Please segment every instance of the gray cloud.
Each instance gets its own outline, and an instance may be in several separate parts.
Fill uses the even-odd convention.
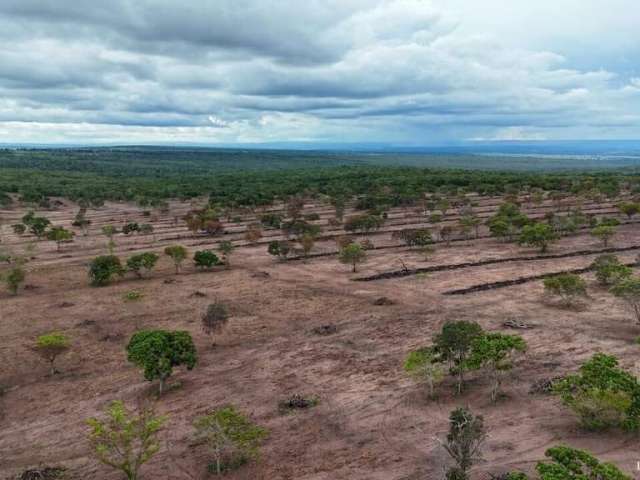
[[[413,142],[473,138],[517,138],[638,137],[640,133],[640,75],[626,59],[639,53],[631,18],[640,21],[632,0],[613,0],[621,10],[615,15],[596,0],[539,1],[515,0],[506,8],[497,0],[477,4],[461,0],[231,0],[115,0],[81,5],[71,0],[5,0],[0,3],[0,141],[175,141],[364,140]],[[579,46],[598,43],[603,57],[585,62]],[[546,17],[544,5],[556,13],[556,20]],[[601,29],[613,30],[611,43]],[[574,15],[582,15],[583,30]],[[529,33],[540,29],[546,36]],[[591,20],[601,16],[603,25]]]

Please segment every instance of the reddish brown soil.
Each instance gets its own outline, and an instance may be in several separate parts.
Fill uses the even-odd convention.
[[[15,297],[0,292],[0,383],[5,389],[0,398],[0,479],[39,464],[67,466],[74,479],[115,479],[122,478],[90,457],[85,419],[99,414],[112,399],[123,399],[131,408],[151,400],[155,390],[126,359],[124,348],[136,324],[151,328],[184,329],[192,333],[199,351],[199,363],[193,371],[176,371],[170,382],[176,386],[156,402],[157,411],[170,416],[161,451],[143,470],[143,478],[172,479],[206,479],[207,453],[193,442],[193,418],[216,406],[232,402],[270,431],[260,462],[229,475],[229,479],[380,480],[441,478],[448,460],[434,438],[446,434],[448,413],[457,405],[467,405],[484,416],[491,433],[484,452],[486,461],[473,470],[474,479],[516,468],[530,470],[548,447],[561,442],[587,449],[633,473],[640,458],[638,438],[618,432],[592,433],[582,431],[574,417],[554,397],[528,394],[532,381],[569,372],[598,350],[616,354],[625,367],[638,374],[639,329],[624,306],[587,276],[591,297],[580,310],[562,309],[543,300],[540,282],[457,297],[444,297],[440,292],[464,286],[589,265],[592,256],[530,262],[514,262],[373,282],[351,282],[353,277],[409,267],[446,264],[527,255],[533,251],[483,238],[439,247],[427,262],[420,254],[401,248],[370,252],[368,262],[354,275],[333,256],[281,263],[267,256],[265,245],[240,247],[232,256],[232,269],[198,273],[189,265],[176,277],[166,257],[149,280],[125,279],[105,288],[89,288],[84,262],[103,251],[105,239],[98,234],[101,224],[122,224],[124,217],[145,222],[138,208],[118,203],[89,214],[93,222],[89,237],[79,236],[59,253],[51,242],[40,242],[26,282],[32,287]],[[507,396],[492,405],[487,381],[480,375],[472,376],[465,394],[456,398],[450,381],[439,387],[440,397],[433,402],[401,369],[406,352],[427,343],[446,320],[477,320],[485,329],[502,330],[503,321],[512,318],[538,325],[534,329],[521,332],[530,347],[504,387]],[[173,204],[170,215],[153,214],[154,236],[117,237],[117,252],[124,257],[134,251],[157,250],[174,241],[195,248],[215,245],[219,239],[196,238],[171,219],[189,209],[188,204]],[[29,348],[37,336],[52,330],[62,331],[74,340],[72,351],[59,359],[60,375],[49,376],[47,367]],[[200,315],[215,298],[229,304],[233,318],[213,349],[200,328]],[[320,404],[309,410],[286,415],[278,413],[278,402],[294,393],[319,396]],[[602,248],[592,237],[583,234],[558,241],[550,253]],[[614,246],[640,245],[637,225],[622,226]],[[45,213],[56,224],[70,224],[75,208]],[[133,288],[146,294],[140,305],[126,305],[122,295]],[[335,322],[339,332],[326,336],[313,335],[312,327]],[[8,234],[5,242],[18,251],[28,241]],[[371,237],[376,245],[392,245],[389,232]],[[336,247],[331,239],[318,243],[314,251],[331,251]],[[397,302],[391,306],[372,306],[381,295]],[[619,255],[625,261],[633,261],[636,251]],[[242,246],[242,233],[227,235]],[[308,208],[328,216],[330,208]],[[402,220],[404,213],[397,209],[391,217]],[[23,211],[8,212],[17,219]],[[207,297],[192,296],[198,290]]]

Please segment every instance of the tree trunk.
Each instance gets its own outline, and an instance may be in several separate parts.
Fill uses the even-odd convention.
[[[164,389],[165,378],[164,377],[160,377],[159,382],[159,396],[162,396]]]

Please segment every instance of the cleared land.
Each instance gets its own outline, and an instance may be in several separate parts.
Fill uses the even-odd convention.
[[[596,351],[616,354],[624,367],[639,375],[637,338],[640,330],[622,303],[596,284],[587,272],[590,298],[580,310],[567,310],[545,301],[540,281],[464,295],[442,295],[451,290],[588,266],[604,247],[586,231],[559,240],[544,259],[536,251],[491,239],[483,226],[478,239],[458,239],[447,246],[439,242],[429,259],[390,238],[394,230],[428,225],[424,216],[411,209],[391,209],[385,227],[369,237],[377,247],[354,275],[336,260],[334,236],[344,232],[326,225],[334,210],[328,206],[307,204],[303,213],[318,212],[323,232],[308,260],[276,261],[265,252],[268,240],[283,238],[279,230],[266,230],[260,243],[250,246],[243,238],[246,228],[257,216],[247,212],[238,223],[225,223],[226,234],[217,238],[191,234],[179,218],[194,206],[188,202],[171,202],[169,212],[143,216],[142,209],[126,203],[110,203],[86,215],[92,222],[88,237],[79,234],[58,253],[54,242],[40,241],[29,265],[27,288],[15,297],[0,293],[0,414],[0,479],[37,465],[64,465],[79,479],[118,479],[119,475],[96,463],[87,448],[85,418],[99,414],[112,399],[121,399],[131,406],[149,401],[155,390],[126,359],[124,347],[137,326],[189,330],[197,343],[200,362],[192,372],[179,371],[169,381],[175,386],[157,402],[156,410],[169,416],[169,427],[163,434],[163,451],[143,468],[145,478],[179,479],[206,478],[207,451],[192,442],[193,418],[218,405],[234,403],[270,432],[259,463],[241,469],[226,478],[330,480],[337,479],[412,479],[439,478],[447,465],[446,455],[432,437],[446,434],[448,413],[457,405],[469,405],[484,416],[491,433],[485,449],[486,461],[474,469],[474,479],[517,468],[530,470],[550,446],[563,442],[588,450],[628,472],[634,472],[638,458],[638,438],[618,432],[590,433],[580,429],[577,419],[552,396],[528,393],[533,382],[571,372]],[[438,400],[428,400],[424,387],[415,384],[401,369],[407,351],[427,344],[446,320],[475,320],[488,330],[515,332],[502,326],[509,319],[534,325],[533,329],[518,331],[530,346],[504,387],[507,397],[491,404],[488,379],[472,375],[467,390],[457,398],[449,379],[440,387]],[[88,287],[86,262],[105,251],[106,238],[99,233],[104,224],[122,225],[126,220],[153,224],[153,235],[116,236],[116,253],[122,257],[179,243],[193,250],[215,247],[221,239],[232,240],[238,247],[231,258],[232,268],[198,273],[190,263],[179,276],[166,256],[148,280],[128,277],[102,289]],[[47,366],[28,348],[37,336],[52,330],[62,331],[74,340],[71,352],[59,359],[60,375],[49,376]],[[215,298],[225,301],[232,311],[229,327],[213,347],[200,328],[200,315]],[[634,262],[640,249],[637,223],[623,224],[613,242],[622,262]],[[319,396],[320,404],[311,410],[280,415],[277,402],[295,393]],[[403,269],[403,263],[409,270],[459,264],[458,268],[365,282],[352,280]],[[43,212],[55,225],[70,226],[78,207],[65,201],[59,209]],[[489,217],[501,202],[499,198],[477,198],[476,214]],[[617,217],[613,203],[583,204],[584,212]],[[522,208],[532,218],[573,206],[570,198],[563,205]],[[10,235],[6,226],[4,244],[19,250],[33,238]],[[145,294],[140,305],[125,304],[123,294],[133,289]],[[312,328],[335,323],[338,332],[325,336],[314,335]],[[2,212],[4,217],[19,219],[26,210],[18,208]],[[396,304],[374,307],[374,301],[384,295]],[[443,222],[454,224],[459,219],[453,208]]]

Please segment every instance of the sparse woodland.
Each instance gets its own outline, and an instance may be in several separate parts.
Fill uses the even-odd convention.
[[[82,152],[69,151],[62,172],[60,152],[0,152],[0,277],[5,287],[0,295],[0,358],[4,366],[0,381],[0,478],[19,478],[23,472],[49,469],[56,478],[265,478],[386,478],[472,480],[483,478],[561,480],[577,479],[620,480],[632,478],[640,423],[640,386],[636,364],[640,334],[640,235],[640,175],[602,171],[577,174],[431,170],[382,166],[321,166],[309,153],[305,169],[260,169],[258,163],[241,174],[230,166],[214,177],[197,156],[153,160],[161,165],[149,176],[122,151],[85,162]]]

